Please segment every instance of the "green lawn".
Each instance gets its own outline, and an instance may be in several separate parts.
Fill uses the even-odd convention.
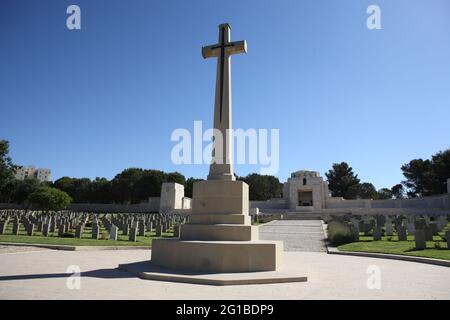
[[[360,241],[358,242],[351,243],[338,246],[339,251],[364,252],[381,253],[405,255],[450,260],[450,251],[447,247],[447,243],[442,238],[444,232],[440,232],[439,235],[434,236],[432,241],[426,242],[427,248],[424,250],[415,250],[415,244],[413,236],[408,236],[406,241],[398,241],[397,236],[388,237],[384,236],[381,241],[373,241],[372,236],[360,236]]]
[[[0,242],[24,243],[31,244],[47,244],[58,245],[81,246],[151,246],[152,240],[160,238],[168,238],[173,237],[173,230],[169,228],[168,232],[162,234],[162,237],[156,237],[155,232],[146,232],[145,237],[137,236],[137,242],[132,242],[128,241],[128,236],[123,235],[119,230],[118,241],[108,240],[109,234],[103,227],[101,230],[99,240],[91,239],[91,227],[86,227],[81,238],[63,238],[57,236],[57,232],[53,233],[50,233],[48,237],[44,237],[41,232],[37,232],[35,231],[33,236],[28,236],[24,230],[23,225],[21,225],[21,229],[18,236],[12,234],[12,224],[8,224],[5,234],[0,235]],[[74,230],[68,233],[75,234]]]

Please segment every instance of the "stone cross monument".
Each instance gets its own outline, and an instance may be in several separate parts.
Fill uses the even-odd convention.
[[[217,70],[215,96],[214,119],[214,127],[215,131],[214,138],[214,148],[213,161],[210,167],[210,171],[208,176],[208,180],[235,180],[232,162],[232,150],[233,150],[231,133],[232,125],[231,86],[231,54],[247,53],[247,45],[245,40],[243,41],[230,42],[230,26],[222,23],[219,27],[219,40],[217,44],[207,46],[202,48],[202,55],[204,59],[213,57],[217,57]]]
[[[215,136],[214,144],[222,153],[217,161],[211,163],[208,180],[195,182],[193,186],[193,198],[192,213],[189,218],[189,223],[180,226],[180,239],[155,239],[152,243],[152,263],[157,266],[175,270],[205,273],[231,273],[269,271],[274,271],[279,268],[284,244],[280,241],[258,241],[258,227],[251,225],[251,218],[249,214],[249,186],[244,182],[235,180],[231,159],[231,142],[229,129],[231,129],[231,100],[230,55],[246,52],[246,41],[230,42],[230,28],[228,24],[220,24],[219,29],[219,44],[202,48],[203,57],[218,57],[214,121],[214,126],[225,138],[222,146],[218,141],[220,137]]]

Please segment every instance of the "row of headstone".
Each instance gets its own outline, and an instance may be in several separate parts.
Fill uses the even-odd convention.
[[[372,235],[375,242],[382,239],[383,231],[383,227],[386,236],[393,236],[395,231],[399,241],[407,241],[407,235],[414,236],[417,249],[426,249],[426,241],[433,241],[433,236],[436,235],[446,227],[448,222],[446,215],[435,216],[432,221],[429,216],[421,216],[413,215],[406,217],[402,215],[392,216],[370,215],[358,216],[350,215],[339,218],[347,222],[355,237],[362,231],[366,236]],[[447,245],[449,244],[449,236],[447,231],[446,235]]]
[[[46,237],[56,234],[60,237],[64,237],[69,232],[74,232],[76,238],[82,238],[86,226],[91,226],[91,235],[92,239],[99,239],[102,225],[110,234],[110,239],[117,240],[119,229],[123,235],[127,235],[129,241],[137,241],[137,237],[144,237],[147,232],[155,232],[159,238],[173,228],[174,237],[180,237],[180,225],[188,221],[188,217],[179,215],[170,214],[107,214],[101,215],[82,212],[82,213],[66,211],[60,212],[45,212],[35,211],[15,210],[13,211],[4,211],[0,212],[0,234],[5,233],[9,219],[13,219],[13,234],[19,235],[22,224],[28,236],[32,236],[37,232]]]

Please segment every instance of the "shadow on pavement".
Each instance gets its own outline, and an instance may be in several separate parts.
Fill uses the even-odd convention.
[[[84,272],[80,272],[80,277],[87,277],[104,279],[135,278],[135,276],[127,272],[115,268],[113,269],[101,269]],[[21,280],[43,279],[56,278],[67,278],[74,275],[74,273],[53,273],[49,274],[38,274],[18,275],[14,275],[0,276],[0,281]]]

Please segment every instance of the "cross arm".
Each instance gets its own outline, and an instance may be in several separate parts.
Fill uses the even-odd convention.
[[[238,54],[247,52],[247,44],[245,40],[241,41],[230,42],[222,46],[218,45],[219,44],[202,47],[202,55],[204,59],[210,58],[213,57],[217,57],[219,56],[222,49],[225,49],[226,54],[229,55]]]
[[[220,52],[220,48],[217,48],[217,45],[212,45],[208,46],[202,47],[202,55],[204,59],[205,59],[218,56]]]
[[[243,41],[239,41],[231,42],[229,46],[227,46],[226,50],[227,54],[231,55],[234,54],[247,53],[247,44],[245,40],[241,40]]]

